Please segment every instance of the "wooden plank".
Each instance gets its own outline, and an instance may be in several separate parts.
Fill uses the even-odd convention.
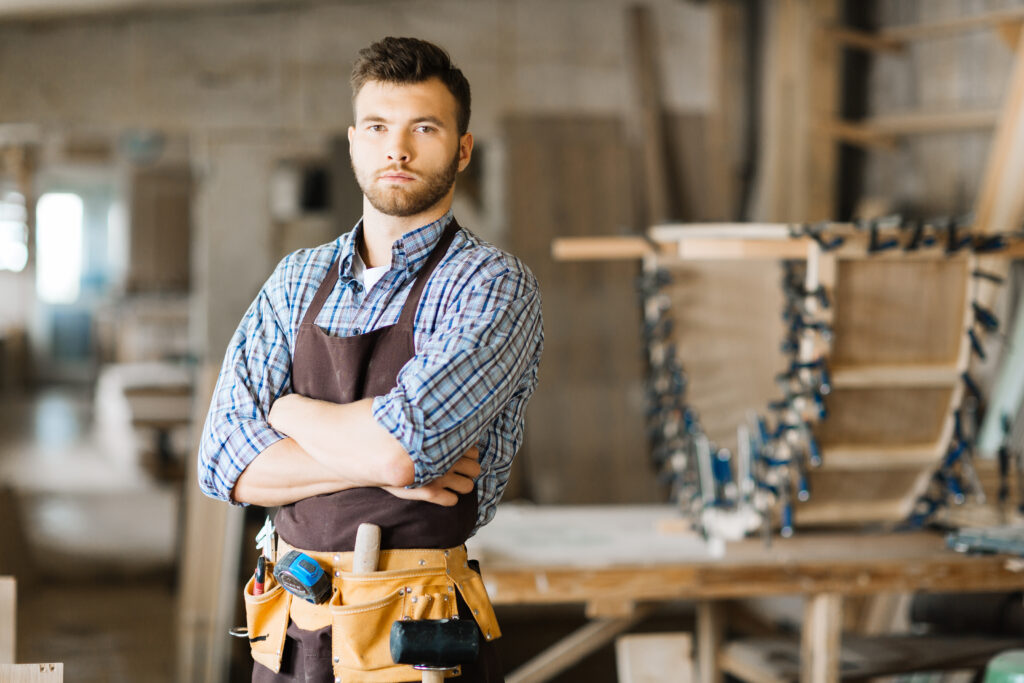
[[[835,389],[826,399],[829,417],[815,426],[815,433],[823,448],[833,445],[852,446],[908,446],[936,442],[949,411],[953,387],[931,387],[919,388],[897,387],[871,387],[852,389]]]
[[[48,663],[46,664],[0,664],[0,681],[7,683],[63,683],[63,663]]]
[[[901,365],[891,364],[848,366],[836,367],[832,369],[832,383],[835,388],[891,387],[948,387],[959,381],[962,370],[957,364],[936,363],[938,364],[917,364]]]
[[[610,236],[606,237],[591,237],[557,238],[552,241],[551,253],[554,259],[560,261],[628,260],[636,260],[655,253],[655,249],[651,242],[643,237],[633,236]]]
[[[660,74],[657,62],[657,42],[650,8],[644,5],[633,5],[627,9],[628,42],[633,76],[632,80],[636,87],[636,117],[642,153],[643,205],[643,224],[647,225],[666,221],[671,218],[670,213],[666,172],[665,143],[659,80]]]
[[[0,578],[0,664],[13,664],[15,660],[16,648],[16,628],[17,614],[16,581],[14,577],[5,576]]]
[[[807,597],[805,602],[804,617],[801,629],[801,683],[839,683],[840,629],[842,618],[842,597],[834,593],[816,593]]]
[[[917,469],[934,465],[945,451],[946,444],[937,442],[917,445],[891,446],[887,444],[873,445],[831,445],[822,451],[823,465],[828,471],[841,470],[872,470],[876,471],[908,468]]]
[[[621,226],[630,224],[632,208],[628,192],[629,152],[622,123],[616,118],[524,115],[506,120],[509,223],[507,247],[532,269],[544,294],[545,350],[538,388],[528,407],[524,442],[513,471],[519,479],[521,494],[543,503],[634,502],[658,500],[663,495],[645,458],[646,444],[643,416],[643,354],[640,338],[641,316],[634,284],[639,262],[561,263],[552,258],[551,243],[555,238],[621,236]],[[605,472],[601,478],[581,477],[580,472]]]
[[[687,633],[660,633],[656,634],[634,634],[617,637],[615,642],[616,662],[619,683],[692,683],[694,679],[691,653],[693,645],[691,635]]]
[[[818,471],[810,475],[812,496],[810,501],[797,504],[794,510],[794,524],[798,526],[813,526],[818,527],[831,526],[854,527],[866,524],[893,523],[905,519],[909,511],[904,501],[906,491],[911,483],[905,478],[901,487],[885,498],[875,491],[865,500],[830,498],[820,483],[822,476]],[[867,483],[869,487],[879,478],[876,472]],[[849,492],[851,487],[843,486],[838,488],[845,492]],[[858,489],[862,498],[864,487]]]
[[[830,361],[837,367],[908,363],[923,364],[956,362],[964,335],[961,323],[966,305],[965,292],[969,277],[967,258],[918,261],[839,260],[837,279],[839,286],[833,296],[835,335]]]
[[[984,110],[942,112],[928,111],[881,115],[857,121],[844,121],[832,120],[825,124],[826,130],[835,137],[849,143],[891,149],[895,138],[899,137],[990,128],[997,124],[1000,114],[999,110],[988,109]]]

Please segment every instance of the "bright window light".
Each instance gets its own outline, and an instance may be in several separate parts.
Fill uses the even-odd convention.
[[[41,301],[54,304],[73,304],[79,295],[82,262],[83,202],[78,195],[67,193],[47,193],[40,198],[37,205],[36,251],[37,275],[37,292]]]
[[[26,213],[24,196],[14,191],[0,194],[0,271],[5,270],[19,272],[26,267],[28,259]]]

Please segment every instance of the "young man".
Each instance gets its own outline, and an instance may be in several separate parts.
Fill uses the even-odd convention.
[[[361,51],[352,73],[355,124],[348,132],[353,170],[364,194],[363,217],[353,230],[327,245],[295,252],[281,262],[246,313],[227,350],[200,445],[200,485],[207,495],[235,503],[277,506],[277,559],[293,548],[305,551],[333,578],[330,602],[314,606],[269,583],[263,595],[254,595],[251,581],[245,595],[255,680],[348,681],[419,680],[419,672],[392,663],[386,646],[393,620],[458,616],[475,619],[481,630],[481,657],[463,668],[461,680],[501,680],[490,642],[500,634],[480,578],[464,557],[463,541],[492,517],[522,437],[524,408],[535,387],[543,338],[539,288],[523,263],[458,226],[450,212],[456,176],[470,162],[474,139],[468,131],[470,96],[469,84],[442,48],[414,38],[387,38]],[[382,527],[381,559],[372,580],[351,574],[355,528],[366,521]]]

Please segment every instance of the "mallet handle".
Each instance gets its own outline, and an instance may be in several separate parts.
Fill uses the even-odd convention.
[[[445,679],[443,671],[429,670],[424,670],[423,672],[422,679],[423,683],[443,683]]]
[[[358,526],[354,550],[352,572],[357,573],[368,573],[376,571],[379,557],[381,534],[380,528],[376,525],[369,523],[363,523]]]

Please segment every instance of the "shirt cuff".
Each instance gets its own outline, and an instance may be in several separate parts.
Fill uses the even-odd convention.
[[[397,390],[393,390],[386,395],[375,397],[373,402],[372,413],[376,422],[398,440],[413,461],[414,469],[414,478],[413,487],[423,486],[439,476],[430,470],[423,454],[424,414],[421,408],[404,399]]]
[[[285,435],[275,430],[266,423],[258,420],[247,420],[240,425],[228,438],[224,448],[234,454],[232,471],[225,476],[226,500],[230,503],[244,507],[249,504],[236,501],[231,495],[239,477],[246,467],[261,453],[275,443],[285,438]]]

